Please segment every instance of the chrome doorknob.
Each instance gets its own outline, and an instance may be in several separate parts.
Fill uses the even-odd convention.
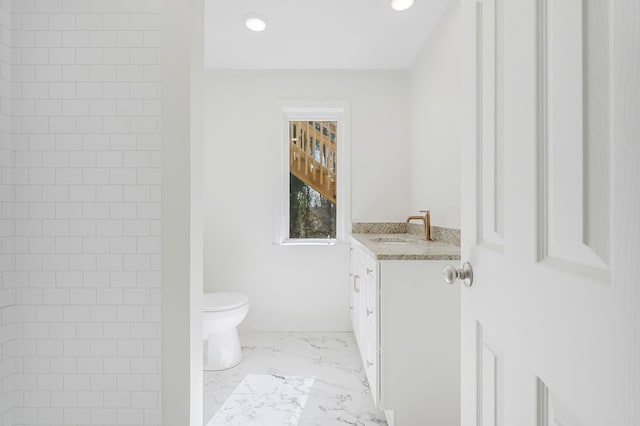
[[[466,262],[462,265],[462,268],[456,268],[452,265],[446,265],[443,270],[443,277],[446,283],[452,284],[458,279],[462,280],[466,287],[470,287],[473,283],[473,271],[470,263]]]

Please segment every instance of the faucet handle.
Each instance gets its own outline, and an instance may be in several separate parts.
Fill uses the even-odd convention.
[[[425,213],[430,213],[430,210],[419,210],[419,212],[423,213],[427,214]]]

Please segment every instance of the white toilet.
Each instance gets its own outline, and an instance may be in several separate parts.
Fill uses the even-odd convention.
[[[237,328],[247,315],[249,308],[248,296],[240,293],[227,293],[217,292],[203,294],[203,339],[205,344],[204,351],[204,370],[221,370],[230,368],[238,364],[241,360],[241,348]]]

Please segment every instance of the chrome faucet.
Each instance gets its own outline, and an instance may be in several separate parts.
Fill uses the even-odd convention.
[[[425,234],[425,240],[427,241],[431,240],[430,235],[430,211],[428,210],[420,210],[421,213],[424,213],[424,216],[409,216],[406,221],[408,223],[412,220],[422,220],[424,224]]]

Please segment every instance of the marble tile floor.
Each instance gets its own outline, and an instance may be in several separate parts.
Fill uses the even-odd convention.
[[[204,386],[204,426],[368,426],[387,425],[384,414],[375,408],[353,333],[345,332],[301,333],[256,332],[240,334],[244,360],[236,367],[219,372],[205,371],[203,376]]]

